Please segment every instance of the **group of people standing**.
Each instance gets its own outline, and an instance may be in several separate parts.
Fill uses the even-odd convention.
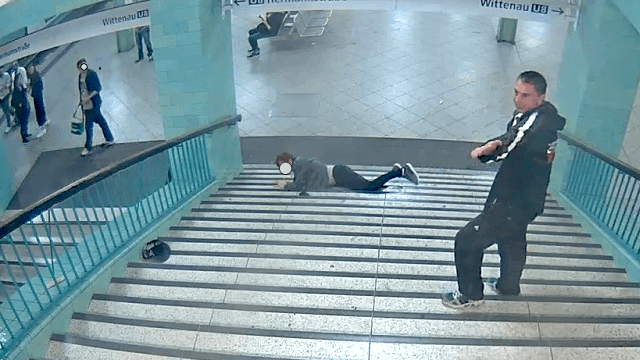
[[[26,69],[15,60],[13,63],[0,69],[0,105],[6,119],[7,126],[5,130],[5,134],[11,133],[12,128],[19,125],[21,137],[24,144],[28,143],[33,138],[28,129],[28,122],[31,111],[29,96],[32,97],[38,126],[39,128],[35,138],[41,137],[47,132],[46,128],[50,123],[46,116],[43,91],[44,87],[43,80],[34,64],[28,64]]]
[[[17,60],[10,64],[0,67],[0,107],[5,118],[7,126],[3,133],[9,134],[14,127],[20,127],[20,132],[23,144],[27,144],[35,136],[29,133],[28,124],[31,111],[31,96],[35,112],[38,129],[35,138],[39,138],[46,134],[47,128],[50,123],[46,116],[44,96],[44,84],[35,64],[28,64],[26,68],[20,65]],[[85,59],[80,59],[76,65],[79,72],[78,81],[78,89],[80,97],[79,107],[81,107],[85,125],[86,139],[81,156],[87,156],[93,151],[93,126],[96,122],[102,130],[105,140],[104,147],[114,144],[114,137],[101,110],[102,100],[100,96],[101,84],[97,73],[89,68]],[[135,34],[138,51],[137,63],[144,59],[143,42],[146,47],[148,60],[153,60],[149,26],[142,26],[135,29]]]
[[[10,133],[13,128],[19,126],[22,142],[26,145],[34,136],[28,132],[28,124],[31,111],[29,96],[32,97],[38,128],[35,138],[41,138],[47,131],[47,127],[50,123],[46,115],[44,97],[44,84],[42,78],[34,64],[28,64],[26,69],[16,61],[0,70],[0,104],[5,117],[7,126],[5,134]],[[111,146],[114,142],[114,137],[100,109],[102,102],[100,95],[102,89],[98,74],[89,68],[85,59],[80,59],[76,65],[79,72],[78,79],[78,89],[80,97],[79,105],[82,109],[85,124],[86,140],[81,156],[86,156],[92,152],[93,128],[94,122],[99,125],[106,141],[103,146]]]

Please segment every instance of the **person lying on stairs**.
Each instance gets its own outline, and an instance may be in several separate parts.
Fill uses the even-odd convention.
[[[388,181],[395,178],[402,177],[410,181],[416,185],[419,183],[419,176],[411,164],[407,163],[403,166],[397,163],[393,167],[389,172],[383,174],[371,181],[358,174],[348,166],[344,165],[329,166],[321,163],[315,159],[308,159],[294,156],[286,152],[284,152],[276,156],[276,164],[282,174],[287,175],[294,173],[294,178],[292,182],[286,179],[277,180],[274,184],[275,187],[286,190],[293,191],[300,191],[302,196],[308,191],[316,191],[325,190],[333,186],[343,187],[351,190],[362,191],[377,191],[383,188]]]

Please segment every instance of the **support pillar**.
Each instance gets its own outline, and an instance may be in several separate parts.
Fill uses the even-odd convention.
[[[640,35],[626,16],[609,0],[596,0],[588,2],[583,1],[577,28],[569,27],[558,83],[557,92],[552,101],[558,108],[560,113],[567,118],[566,132],[612,157],[617,158],[623,143],[640,76]],[[564,147],[559,147],[557,160],[553,168],[552,180],[558,191],[563,186],[570,159],[565,157],[568,153]]]

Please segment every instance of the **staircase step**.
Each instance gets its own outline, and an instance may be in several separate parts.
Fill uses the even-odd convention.
[[[333,189],[303,197],[273,188],[272,181],[282,178],[273,165],[246,165],[243,174],[209,197],[158,238],[171,247],[171,257],[164,263],[131,262],[122,276],[113,277],[106,294],[95,294],[86,312],[75,313],[66,336],[53,334],[47,356],[52,358],[221,359],[465,359],[574,359],[587,360],[636,354],[640,345],[640,284],[629,282],[627,275],[558,203],[548,196],[544,212],[527,229],[527,261],[523,271],[520,296],[498,296],[485,289],[485,305],[462,313],[442,306],[441,292],[458,287],[453,246],[456,233],[481,211],[496,173],[465,170],[417,169],[424,182],[417,186],[395,178],[383,192],[370,194]],[[496,244],[484,251],[482,277],[499,277],[500,259]],[[376,177],[390,167],[353,167],[366,177]]]

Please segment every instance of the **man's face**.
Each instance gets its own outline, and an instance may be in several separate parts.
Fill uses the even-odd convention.
[[[86,63],[82,63],[78,65],[78,71],[81,73],[85,73],[88,69],[88,67]]]
[[[520,81],[516,85],[514,91],[514,102],[517,109],[522,112],[526,112],[535,108],[539,106],[544,100],[544,95],[539,95],[532,84]]]

